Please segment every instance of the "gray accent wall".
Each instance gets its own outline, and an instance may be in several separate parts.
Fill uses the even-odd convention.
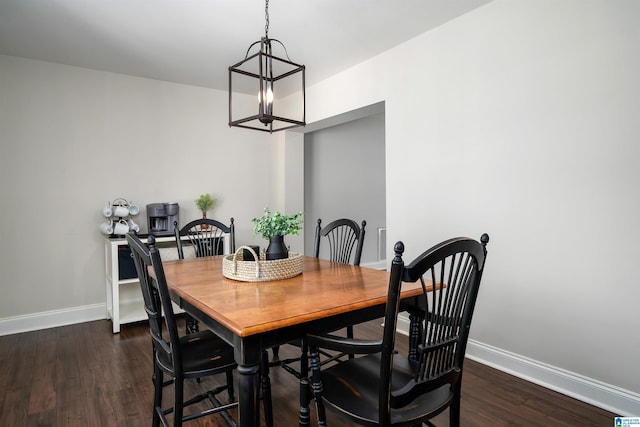
[[[317,221],[321,217],[323,226],[338,218],[350,218],[360,224],[365,219],[367,223],[361,264],[378,262],[377,243],[378,229],[386,226],[385,199],[385,113],[377,113],[369,116],[305,134],[304,147],[304,168],[305,254],[312,255]],[[327,258],[328,254],[321,245],[320,257]]]

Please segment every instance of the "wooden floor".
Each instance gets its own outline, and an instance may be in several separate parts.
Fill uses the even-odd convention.
[[[111,322],[106,320],[0,337],[0,426],[58,426],[62,427],[127,426],[149,426],[151,422],[152,389],[151,376],[152,366],[148,326],[144,323],[124,326],[120,334],[111,334]],[[548,390],[469,360],[465,365],[462,405],[462,425],[467,427],[482,426],[564,426],[612,426],[614,414]],[[297,426],[298,382],[281,368],[273,368],[271,372],[275,426]],[[365,337],[380,333],[379,321],[355,327],[356,336]],[[185,424],[189,426],[224,426],[218,414]],[[192,391],[208,388],[223,380],[207,379],[201,383],[189,382],[187,390]],[[330,426],[353,426],[349,422],[336,418],[329,413]],[[281,357],[295,356],[296,348],[285,345],[280,351]],[[446,412],[436,419],[436,425],[448,425]],[[398,343],[403,346],[407,339],[399,335]],[[171,393],[167,391],[165,401],[170,402]]]

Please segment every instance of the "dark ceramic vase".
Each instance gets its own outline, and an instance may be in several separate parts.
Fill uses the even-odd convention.
[[[209,225],[207,224],[200,224],[201,230],[207,230],[209,229]],[[206,212],[203,211],[202,214],[202,219],[207,219]]]
[[[266,260],[274,260],[288,258],[288,250],[284,243],[284,236],[280,235],[270,237],[268,246],[266,250]]]

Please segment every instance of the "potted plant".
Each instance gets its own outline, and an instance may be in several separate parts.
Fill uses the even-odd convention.
[[[288,258],[288,250],[284,242],[284,236],[290,234],[298,236],[302,221],[300,218],[304,213],[300,212],[290,215],[285,215],[275,211],[272,215],[269,208],[265,206],[262,218],[252,218],[254,226],[253,230],[254,236],[259,233],[264,239],[269,240],[269,245],[266,251],[266,259],[269,260]]]
[[[202,218],[207,219],[206,212],[214,207],[216,202],[216,199],[212,197],[210,193],[206,193],[199,196],[199,198],[194,201],[197,207],[202,213]],[[208,228],[208,226],[202,225],[201,227],[204,229]]]

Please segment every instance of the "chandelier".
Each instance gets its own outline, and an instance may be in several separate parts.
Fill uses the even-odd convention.
[[[269,132],[279,131],[305,125],[305,66],[297,64],[291,61],[283,43],[278,40],[269,38],[269,0],[265,0],[265,36],[250,45],[243,60],[229,67],[229,126],[239,127]],[[273,45],[282,47],[286,59],[273,53]],[[260,50],[250,53],[258,45]],[[255,97],[256,93],[258,98],[256,103]]]

